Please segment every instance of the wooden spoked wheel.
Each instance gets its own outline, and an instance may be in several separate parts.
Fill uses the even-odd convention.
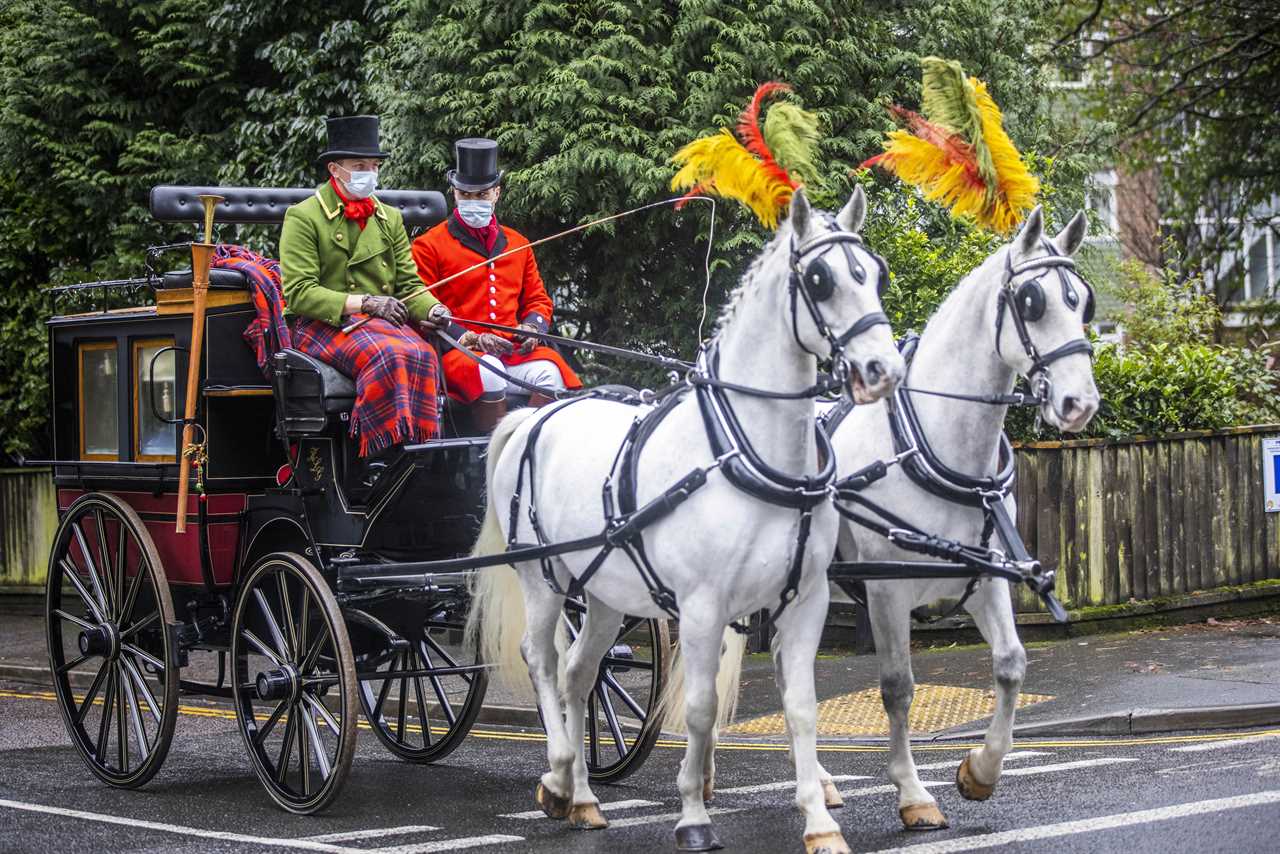
[[[375,668],[358,673],[360,704],[378,739],[394,754],[408,761],[426,763],[446,758],[461,743],[480,712],[488,685],[487,669],[480,661],[477,648],[464,646],[462,638],[466,612],[466,599],[435,610],[424,622],[412,621],[404,635],[404,646],[383,651]]]
[[[347,632],[336,600],[319,571],[304,557],[283,551],[262,557],[246,574],[235,605],[232,622],[232,674],[238,724],[256,774],[276,804],[293,813],[308,814],[324,809],[338,794],[347,777],[356,744],[358,712],[354,663]]]
[[[658,707],[669,674],[671,645],[667,621],[626,617],[613,646],[601,663],[596,685],[588,698],[585,727],[587,763],[591,781],[612,782],[625,778],[641,766],[659,738],[662,722]],[[580,599],[566,599],[565,616],[571,639],[576,639],[587,607]]]
[[[55,535],[46,586],[46,629],[55,692],[66,728],[82,759],[96,776],[115,787],[133,788],[143,785],[159,770],[169,749],[177,716],[179,679],[176,650],[170,628],[175,621],[171,596],[154,543],[135,510],[111,494],[89,493],[76,500],[64,515]],[[73,676],[93,674],[85,694],[76,697],[71,682]]]

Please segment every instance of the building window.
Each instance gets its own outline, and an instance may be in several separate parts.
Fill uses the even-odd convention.
[[[118,413],[118,398],[119,382],[117,345],[115,341],[81,343],[78,347],[79,375],[79,422],[80,456],[84,460],[118,461],[120,452]]]
[[[1117,177],[1114,168],[1096,172],[1091,175],[1086,186],[1085,204],[1087,209],[1097,216],[1106,233],[1097,237],[1112,238],[1118,234],[1119,227],[1116,195]]]
[[[177,451],[176,427],[161,420],[175,417],[177,392],[175,351],[170,349],[163,353],[159,352],[174,345],[173,339],[147,339],[132,342],[134,372],[133,395],[133,448],[135,460],[146,462],[175,462]]]

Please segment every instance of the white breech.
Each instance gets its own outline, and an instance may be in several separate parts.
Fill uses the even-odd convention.
[[[486,354],[481,357],[483,361],[526,383],[553,390],[564,390],[566,386],[557,366],[553,361],[543,359],[530,361],[515,365],[504,364],[499,357],[491,354]],[[484,393],[496,397],[501,393],[525,397],[529,396],[530,391],[517,385],[511,384],[505,378],[487,369],[483,366],[479,367]]]

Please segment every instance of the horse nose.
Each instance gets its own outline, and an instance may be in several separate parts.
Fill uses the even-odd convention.
[[[1063,398],[1062,405],[1062,415],[1064,420],[1068,422],[1072,421],[1077,411],[1081,407],[1077,397],[1068,395]]]
[[[867,385],[872,386],[878,385],[886,373],[883,363],[877,359],[873,359],[868,362],[865,369]]]

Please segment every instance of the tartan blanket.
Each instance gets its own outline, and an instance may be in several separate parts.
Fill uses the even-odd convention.
[[[325,322],[296,316],[293,320],[293,348],[314,357],[355,379],[356,399],[351,418],[351,436],[359,438],[359,455],[365,457],[395,445],[420,442],[436,437],[439,428],[437,392],[439,365],[434,349],[407,326],[398,326],[377,317],[349,334]]]
[[[249,282],[256,315],[243,332],[243,337],[254,351],[257,363],[264,376],[269,379],[271,375],[270,358],[279,350],[292,347],[291,335],[284,319],[285,303],[281,289],[281,279],[278,261],[267,258],[242,246],[219,243],[214,252],[211,267],[235,269],[243,273]]]

